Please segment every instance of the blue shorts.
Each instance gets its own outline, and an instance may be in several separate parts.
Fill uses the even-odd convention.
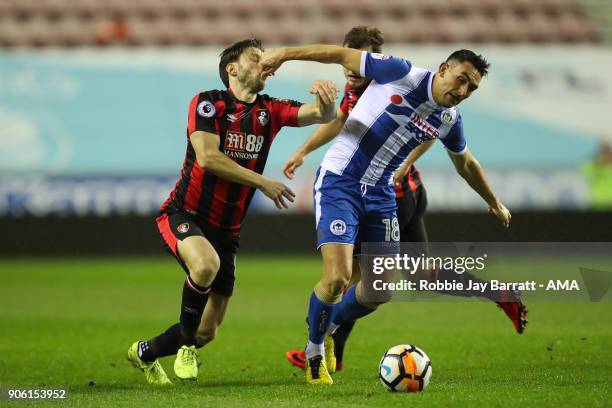
[[[392,244],[384,246],[389,254],[399,253],[399,241],[400,237],[399,226],[396,213],[397,207],[395,191],[393,186],[369,186],[361,183],[357,180],[336,174],[319,167],[315,180],[314,191],[314,207],[316,218],[317,240],[317,248],[328,243],[334,243],[354,245],[354,254],[361,254],[361,243],[370,242],[384,242]]]

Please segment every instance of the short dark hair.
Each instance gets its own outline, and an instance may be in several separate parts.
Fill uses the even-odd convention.
[[[252,47],[256,48],[262,51],[264,50],[260,39],[250,38],[252,39],[247,39],[236,42],[225,49],[220,53],[219,74],[221,79],[225,86],[229,88],[229,77],[225,67],[230,63],[236,62],[245,49]]]
[[[477,54],[470,50],[465,49],[461,49],[454,52],[447,58],[446,62],[453,60],[461,63],[466,61],[471,63],[476,69],[480,74],[483,77],[487,75],[490,64],[481,54]]]
[[[384,35],[378,28],[365,26],[355,26],[344,36],[343,46],[356,49],[362,49],[371,46],[373,52],[380,53],[382,50],[382,46],[384,43]]]

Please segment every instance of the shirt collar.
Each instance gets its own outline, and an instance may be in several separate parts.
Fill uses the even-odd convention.
[[[237,98],[237,97],[231,87],[228,87],[227,90],[228,95],[236,102],[245,105],[251,105],[258,102],[259,98],[260,98],[260,94],[258,94],[257,93],[256,98],[253,102],[249,103],[243,101]]]

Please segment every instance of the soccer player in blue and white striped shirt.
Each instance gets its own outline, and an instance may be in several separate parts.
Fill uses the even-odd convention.
[[[323,341],[326,335],[344,322],[357,319],[373,312],[379,304],[388,301],[389,297],[370,302],[364,298],[361,283],[353,286],[342,295],[351,275],[353,254],[359,251],[361,242],[386,242],[393,244],[400,240],[392,175],[416,146],[433,143],[437,138],[444,144],[457,171],[486,202],[490,210],[505,226],[509,225],[511,214],[490,189],[480,165],[468,149],[463,130],[462,119],[456,106],[475,91],[488,70],[490,64],[482,57],[469,50],[460,50],[453,53],[434,72],[414,66],[407,60],[386,55],[329,45],[311,46],[266,50],[261,63],[265,74],[271,74],[288,60],[304,60],[338,64],[372,81],[348,117],[342,130],[327,152],[317,173],[315,184],[315,206],[318,246],[323,257],[324,271],[311,296],[308,315],[309,335],[306,351],[306,366],[307,382],[315,384],[333,384],[325,363]],[[388,245],[389,254],[397,253],[399,246]]]

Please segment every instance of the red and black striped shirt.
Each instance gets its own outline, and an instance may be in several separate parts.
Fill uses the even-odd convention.
[[[402,182],[395,186],[396,194],[397,198],[403,197],[407,193],[416,191],[422,183],[420,174],[416,167],[413,164],[409,169],[406,177],[402,181]],[[340,108],[345,115],[348,115],[353,109],[361,96],[367,87],[365,86],[359,90],[353,90],[347,83],[345,86],[343,98],[340,104]]]
[[[220,141],[219,150],[240,165],[261,174],[264,169],[272,141],[283,126],[297,126],[297,117],[301,103],[291,100],[276,99],[266,95],[258,95],[255,101],[249,104],[239,101],[230,89],[203,92],[193,97],[189,106],[187,136],[187,151],[180,177],[169,197],[161,207],[161,213],[183,210],[195,216],[197,220],[205,225],[235,237],[239,235],[240,227],[254,193],[255,189],[243,184],[227,181],[198,166],[194,149],[189,140],[190,135],[197,130],[219,135]]]

